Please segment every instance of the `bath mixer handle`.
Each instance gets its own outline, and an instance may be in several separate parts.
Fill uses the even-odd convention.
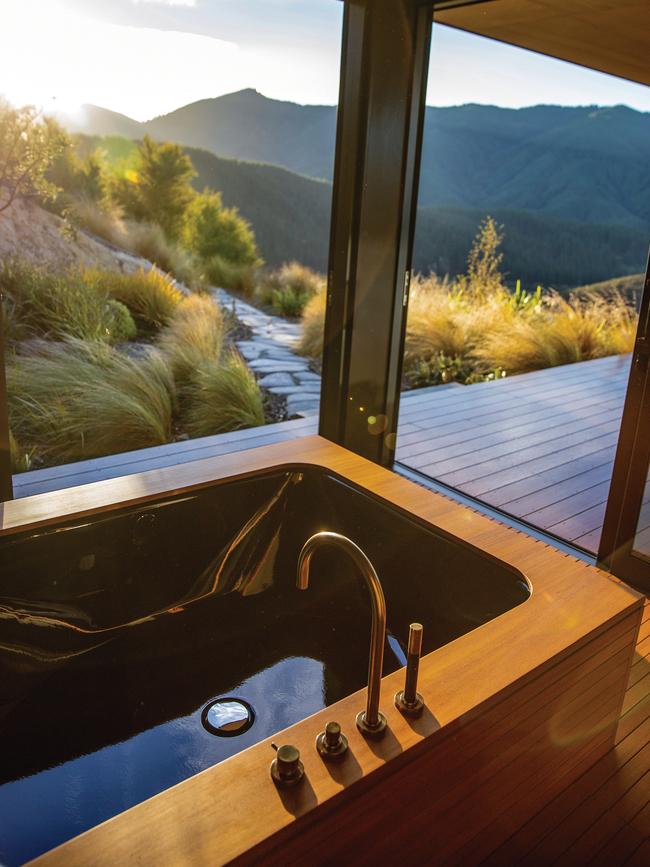
[[[423,626],[419,623],[412,623],[409,628],[406,674],[404,690],[399,691],[395,697],[396,707],[404,714],[410,716],[418,716],[422,713],[424,706],[424,699],[417,691],[417,684],[422,646]]]

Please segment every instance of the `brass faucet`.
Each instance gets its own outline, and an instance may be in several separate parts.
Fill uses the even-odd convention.
[[[374,567],[361,548],[345,536],[334,532],[323,531],[311,536],[304,545],[299,555],[297,574],[297,585],[300,590],[308,589],[311,559],[316,549],[322,545],[330,544],[340,548],[348,554],[358,568],[369,589],[372,603],[372,620],[368,678],[367,710],[359,712],[356,719],[357,726],[362,733],[369,737],[381,737],[386,729],[386,718],[379,710],[379,704],[386,626],[386,606],[384,594]]]

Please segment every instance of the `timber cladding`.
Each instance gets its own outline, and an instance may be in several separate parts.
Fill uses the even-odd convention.
[[[190,864],[337,864],[418,858],[427,864],[478,863],[612,746],[643,611],[643,598],[597,570],[455,502],[412,483],[316,436],[302,440],[4,504],[4,532],[147,500],[188,487],[199,487],[289,463],[315,464],[331,470],[410,513],[522,570],[535,589],[527,602],[421,659],[419,688],[428,706],[419,720],[406,720],[393,705],[393,694],[403,686],[403,671],[383,679],[381,705],[390,727],[383,741],[365,741],[353,723],[366,698],[363,690],[272,737],[278,743],[294,743],[301,751],[307,777],[299,787],[279,792],[272,783],[268,769],[273,753],[268,739],[154,797],[37,859],[41,865]],[[339,721],[350,742],[350,755],[339,765],[325,765],[314,749],[314,738],[331,718]]]

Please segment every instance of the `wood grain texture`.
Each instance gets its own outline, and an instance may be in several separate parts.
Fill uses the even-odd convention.
[[[593,863],[617,867],[622,864],[649,863],[640,859],[650,851],[650,817],[647,804],[650,790],[650,602],[646,601],[634,658],[615,738],[615,746],[527,822],[514,830],[511,836],[495,849],[486,860],[486,865],[505,867],[515,863],[524,867],[553,863],[572,864]]]
[[[647,61],[650,51],[650,31],[648,27],[648,6],[645,0],[517,0],[498,0],[498,2],[486,2],[463,5],[459,8],[436,12],[433,20],[584,66],[644,84],[650,84],[650,71]]]
[[[524,535],[362,459],[317,437],[29,498],[4,505],[0,533],[152,499],[161,494],[206,485],[285,464],[314,464],[326,468],[410,513],[522,570],[533,584],[534,593],[527,602],[422,659],[419,685],[429,707],[420,721],[407,721],[394,707],[391,699],[404,680],[400,671],[383,679],[382,708],[389,721],[389,732],[382,742],[366,742],[355,728],[354,717],[364,703],[364,690],[274,736],[275,741],[296,743],[303,755],[308,779],[297,789],[278,793],[267,771],[273,753],[267,740],[141,804],[38,859],[42,865],[113,864],[217,864],[240,860],[244,863],[325,863],[335,852],[365,863],[366,853],[407,851],[445,861],[464,850],[469,864],[512,832],[513,820],[521,824],[611,747],[643,608],[642,598],[601,572]],[[350,738],[351,755],[341,766],[325,766],[314,750],[315,735],[335,717]]]

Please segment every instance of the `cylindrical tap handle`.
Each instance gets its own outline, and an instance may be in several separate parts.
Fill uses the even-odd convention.
[[[421,653],[423,628],[421,624],[417,623],[412,623],[409,628],[408,650],[407,657],[406,677],[404,693],[404,700],[406,704],[411,704],[416,701],[417,691],[417,685],[419,669],[419,662]]]
[[[399,691],[395,696],[395,703],[398,709],[405,715],[414,717],[420,715],[424,708],[424,699],[417,691],[417,685],[419,669],[419,664],[422,648],[423,626],[419,623],[412,623],[409,628],[405,685],[404,690]]]

